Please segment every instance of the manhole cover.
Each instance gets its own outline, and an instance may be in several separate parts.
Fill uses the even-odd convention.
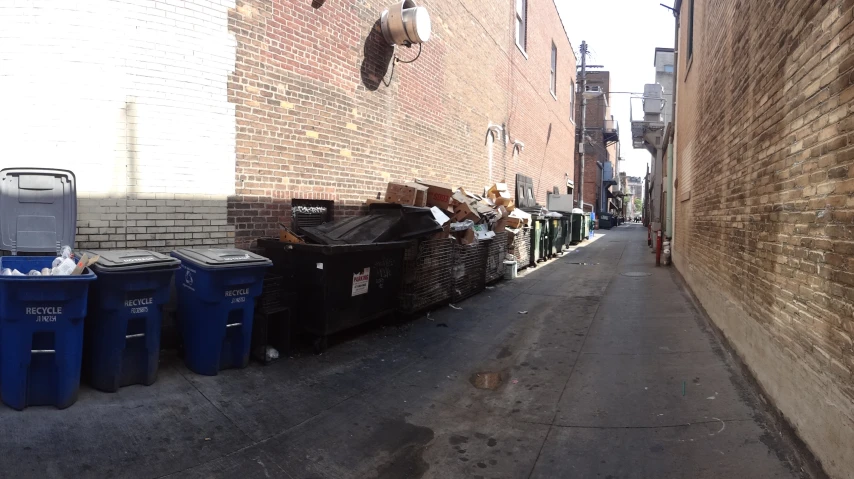
[[[624,276],[631,277],[642,277],[651,276],[651,273],[641,272],[626,272],[621,274]]]

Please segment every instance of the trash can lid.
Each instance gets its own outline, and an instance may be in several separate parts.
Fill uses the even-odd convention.
[[[222,248],[200,249],[180,248],[172,252],[172,256],[195,264],[201,267],[214,269],[215,268],[227,268],[253,266],[271,266],[272,262],[267,258],[245,250],[230,248]]]
[[[573,214],[584,214],[584,212],[582,209],[578,208],[573,208],[571,212]]]
[[[27,168],[7,168],[0,171],[0,249],[11,252],[13,256],[23,252],[54,253],[59,255],[63,245],[73,246],[75,241],[77,205],[76,198],[76,177],[71,171],[55,169]]]
[[[95,255],[101,256],[98,262],[92,265],[92,269],[98,272],[121,272],[148,269],[152,269],[173,266],[177,267],[180,263],[179,260],[163,254],[151,251],[143,250],[88,250],[83,252],[91,257]]]

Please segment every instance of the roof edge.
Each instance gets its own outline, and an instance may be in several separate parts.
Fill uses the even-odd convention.
[[[560,22],[563,29],[571,50],[576,61],[576,65],[578,62],[578,57],[575,53],[572,42],[569,35],[559,10],[557,6],[557,0],[553,0],[552,2]],[[681,4],[681,0],[680,1]]]

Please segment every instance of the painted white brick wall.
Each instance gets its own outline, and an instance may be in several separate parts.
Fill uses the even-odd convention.
[[[0,2],[0,157],[0,167],[26,166],[70,169],[77,175],[79,201],[78,212],[79,246],[112,248],[139,247],[162,249],[184,245],[233,243],[233,231],[226,223],[226,197],[234,192],[235,150],[235,107],[227,101],[227,81],[235,62],[235,41],[227,26],[228,10],[234,7],[234,0],[155,1],[151,0],[10,0]],[[202,231],[176,230],[199,227]]]

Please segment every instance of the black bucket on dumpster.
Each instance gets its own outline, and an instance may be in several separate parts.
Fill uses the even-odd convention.
[[[260,239],[257,244],[264,254],[274,262],[274,271],[281,271],[276,263],[282,262],[292,269],[293,278],[291,283],[297,294],[296,300],[297,318],[302,329],[318,337],[315,346],[318,351],[325,350],[328,335],[339,332],[394,313],[397,307],[403,269],[403,253],[409,242],[387,242],[368,244],[340,245],[319,245],[286,243],[269,239]]]

